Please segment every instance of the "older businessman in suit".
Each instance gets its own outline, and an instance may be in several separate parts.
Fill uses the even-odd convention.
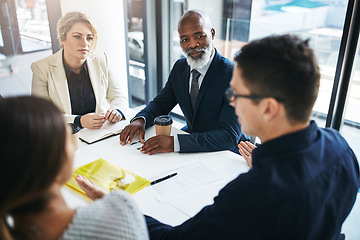
[[[156,153],[177,151],[182,152],[200,152],[224,150],[228,149],[232,150],[236,148],[237,143],[242,135],[240,126],[236,118],[234,111],[229,105],[224,93],[230,82],[233,67],[231,62],[219,54],[213,45],[215,31],[211,26],[210,18],[202,11],[190,10],[183,15],[178,24],[178,29],[181,47],[186,57],[177,61],[172,70],[165,86],[150,104],[139,112],[131,122],[122,132],[120,136],[120,143],[124,145],[131,142],[135,133],[140,134],[140,139],[143,143],[145,128],[151,127],[156,116],[167,114],[178,104],[182,110],[187,124],[183,130],[191,134],[179,134],[175,136],[156,136],[147,140],[141,149],[143,153],[152,154]]]

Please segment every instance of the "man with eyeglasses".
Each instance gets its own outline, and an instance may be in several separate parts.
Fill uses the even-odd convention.
[[[139,135],[140,141],[144,142],[145,129],[153,125],[154,118],[161,115],[167,115],[178,103],[183,113],[187,124],[182,130],[191,134],[178,134],[171,136],[159,135],[146,140],[140,151],[145,154],[151,154],[163,152],[207,152],[223,150],[230,150],[238,152],[237,144],[240,139],[245,140],[249,138],[242,133],[233,108],[229,105],[224,93],[229,84],[232,75],[233,65],[229,60],[220,55],[214,47],[215,31],[211,24],[209,16],[202,11],[190,10],[183,15],[179,21],[178,28],[180,44],[186,58],[179,59],[174,65],[166,84],[156,97],[141,111],[131,121],[120,134],[120,145],[131,143],[135,134]]]
[[[147,223],[151,239],[169,239],[173,240],[184,239],[242,239],[249,240],[253,239],[330,240],[340,239],[341,226],[353,207],[359,186],[359,166],[356,157],[344,138],[336,130],[319,128],[315,122],[310,120],[312,109],[318,94],[320,75],[313,51],[308,47],[308,42],[289,35],[269,37],[254,41],[243,47],[235,58],[236,65],[227,95],[235,111],[244,133],[257,136],[261,139],[262,144],[252,151],[252,168],[225,186],[214,199],[214,204],[205,207],[197,214],[182,224],[174,227],[161,223],[150,217],[146,216]]]

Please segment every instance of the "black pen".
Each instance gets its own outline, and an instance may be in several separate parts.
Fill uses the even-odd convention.
[[[160,178],[151,182],[151,185],[153,185],[157,183],[161,182],[177,175],[177,173],[172,173],[174,174],[171,174],[162,178]]]

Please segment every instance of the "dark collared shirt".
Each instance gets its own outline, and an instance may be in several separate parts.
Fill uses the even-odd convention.
[[[82,128],[83,126],[81,125],[80,118],[87,113],[91,113],[95,112],[96,106],[96,100],[90,78],[89,73],[87,67],[87,59],[85,62],[79,74],[72,71],[65,63],[63,54],[63,64],[67,80],[69,92],[72,111],[72,115],[77,115],[74,120],[74,124]],[[115,109],[120,113],[122,120],[124,117],[123,113],[119,109]]]
[[[84,65],[79,74],[74,72],[66,65],[63,60],[65,72],[68,84],[69,93],[70,97],[72,112],[73,115],[83,115],[89,113],[95,112],[96,101],[89,74],[87,67],[87,61],[85,61]]]

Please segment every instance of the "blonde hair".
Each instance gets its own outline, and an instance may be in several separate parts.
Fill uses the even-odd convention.
[[[78,23],[79,22],[83,23],[88,24],[93,34],[94,38],[94,44],[93,48],[96,48],[97,42],[97,31],[94,25],[88,16],[83,13],[74,11],[75,12],[70,12],[66,14],[60,18],[57,24],[58,39],[60,43],[60,48],[61,48],[65,47],[61,43],[62,40],[66,40],[66,36],[69,31],[72,27],[74,23]]]

